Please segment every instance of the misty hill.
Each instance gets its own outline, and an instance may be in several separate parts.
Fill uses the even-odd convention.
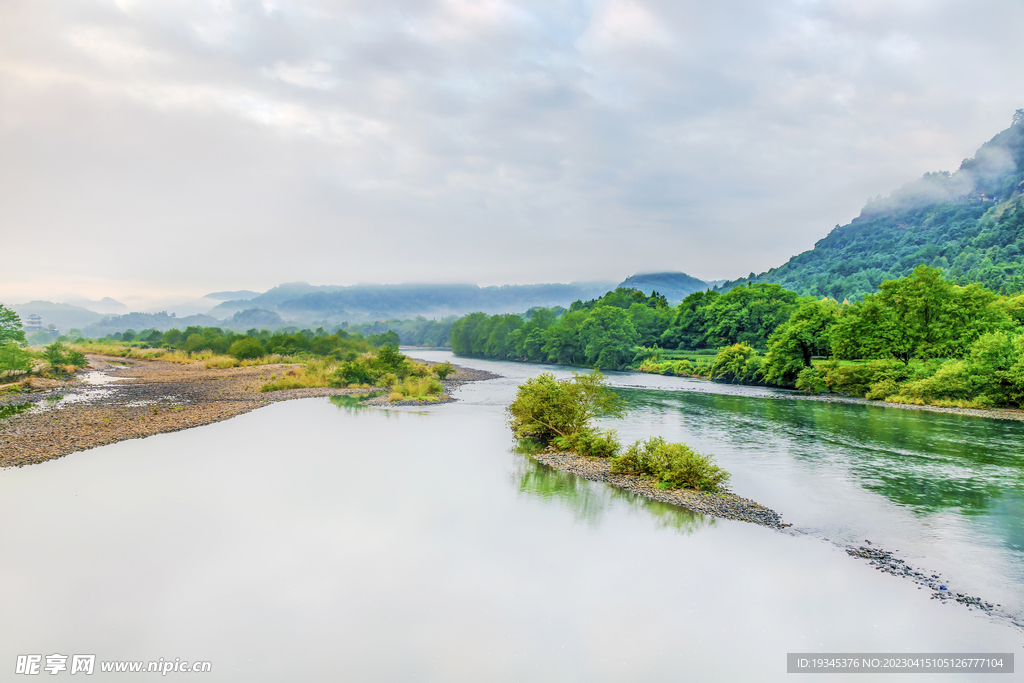
[[[261,309],[255,308],[238,312],[231,319],[227,320],[223,326],[228,328],[242,331],[254,328],[259,329],[268,329],[272,330],[285,326],[285,322],[278,313]]]
[[[699,279],[682,272],[659,272],[657,273],[645,273],[632,275],[618,285],[618,287],[639,289],[649,296],[653,290],[665,296],[672,303],[680,302],[690,294],[707,289],[715,285]]]
[[[339,286],[316,286],[301,282],[285,283],[252,297],[243,296],[235,299],[225,301],[207,312],[214,317],[227,318],[241,311],[256,308],[266,310],[275,311],[279,305],[287,301],[312,293],[333,292],[344,288]]]
[[[96,313],[104,315],[121,314],[130,312],[129,307],[123,303],[116,300],[110,297],[105,297],[98,301],[71,296],[64,297],[64,303],[71,305],[80,307]]]
[[[41,319],[43,327],[53,324],[63,333],[73,328],[82,329],[101,320],[104,316],[95,312],[79,306],[63,303],[36,300],[22,305],[14,305],[10,306],[21,318],[23,322],[28,315],[38,315]]]
[[[1024,110],[1017,110],[1010,127],[993,137],[955,172],[928,173],[887,196],[867,203],[859,216],[846,226],[837,226],[811,250],[798,255],[780,267],[723,284],[722,290],[750,281],[776,283],[802,294],[854,299],[874,291],[881,281],[907,276],[919,263],[941,268],[948,277],[959,283],[980,282],[992,290],[1010,293],[1024,291],[1024,209],[1020,193],[1024,190]]]
[[[468,284],[408,284],[386,285],[368,284],[348,286],[312,286],[305,283],[290,283],[281,285],[249,300],[224,302],[210,311],[210,315],[224,317],[246,310],[257,308],[278,313],[285,321],[296,324],[327,323],[346,321],[357,322],[414,317],[418,315],[438,318],[478,311],[491,313],[514,311],[523,312],[535,306],[567,306],[577,299],[588,299],[600,295],[614,287],[612,282],[589,283],[516,285],[484,287]]]
[[[165,312],[153,313],[135,312],[118,316],[100,316],[102,319],[81,329],[84,336],[97,338],[131,329],[137,332],[148,329],[167,331],[173,328],[182,330],[190,326],[203,326],[224,327],[224,321],[207,315],[194,315],[179,317]]]
[[[205,295],[202,298],[220,301],[243,300],[247,300],[259,296],[259,292],[248,290],[239,290],[237,291],[226,291],[210,293]]]

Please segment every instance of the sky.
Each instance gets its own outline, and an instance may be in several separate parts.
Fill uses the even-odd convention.
[[[685,0],[370,0],[292,2],[285,0],[3,0],[0,17],[0,302],[81,297],[153,302],[239,288],[262,291],[286,281],[344,285],[365,282],[473,282],[483,285],[623,279],[636,272],[679,270],[704,279],[733,278],[775,267],[858,214],[868,197],[886,194],[927,171],[953,170],[1024,108],[1024,5],[1017,0],[733,0],[714,3]]]

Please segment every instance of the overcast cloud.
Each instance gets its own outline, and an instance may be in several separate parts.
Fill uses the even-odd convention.
[[[858,213],[867,197],[887,193],[929,170],[953,170],[1024,107],[1024,6],[1018,1],[776,1],[688,2],[679,0],[405,1],[6,0],[0,4],[0,301],[74,294],[125,299],[242,288],[262,290],[286,280],[338,285],[360,282],[459,281],[489,284],[618,279],[638,271],[673,269],[708,279],[733,277],[779,265]]]

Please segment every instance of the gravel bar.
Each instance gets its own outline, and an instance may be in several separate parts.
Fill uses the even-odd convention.
[[[696,512],[716,517],[753,523],[772,528],[780,529],[791,526],[784,523],[778,513],[751,500],[729,493],[716,494],[683,489],[663,489],[658,487],[656,480],[643,476],[611,473],[609,463],[606,459],[582,456],[572,453],[543,451],[533,456],[537,461],[552,468],[568,472],[589,480],[603,482],[648,498],[681,506]]]
[[[25,410],[0,419],[0,467],[18,467],[41,462],[120,441],[191,428],[225,420],[280,401],[321,396],[361,394],[382,389],[310,388],[260,392],[272,373],[279,377],[297,364],[275,364],[221,369],[205,367],[203,362],[181,364],[158,360],[141,360],[89,355],[90,368],[65,381],[32,378],[30,393],[0,393],[0,409],[26,405]],[[436,402],[408,401],[388,403],[385,396],[383,405],[429,405],[453,401],[450,392],[465,383],[498,377],[492,373],[457,367],[458,371],[445,380],[446,394]]]

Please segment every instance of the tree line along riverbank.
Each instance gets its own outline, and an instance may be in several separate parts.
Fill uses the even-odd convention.
[[[592,301],[574,303],[568,310],[535,309],[522,316],[471,314],[452,323],[452,349],[458,355],[638,371],[789,388],[813,394],[824,392],[894,403],[978,409],[997,407],[1020,408],[1024,402],[1024,294],[997,294],[977,284],[955,285],[937,269],[921,265],[908,277],[883,282],[878,291],[857,302],[802,297],[775,284],[759,283],[736,287],[726,292],[697,292],[673,308],[659,295],[620,288]]]

